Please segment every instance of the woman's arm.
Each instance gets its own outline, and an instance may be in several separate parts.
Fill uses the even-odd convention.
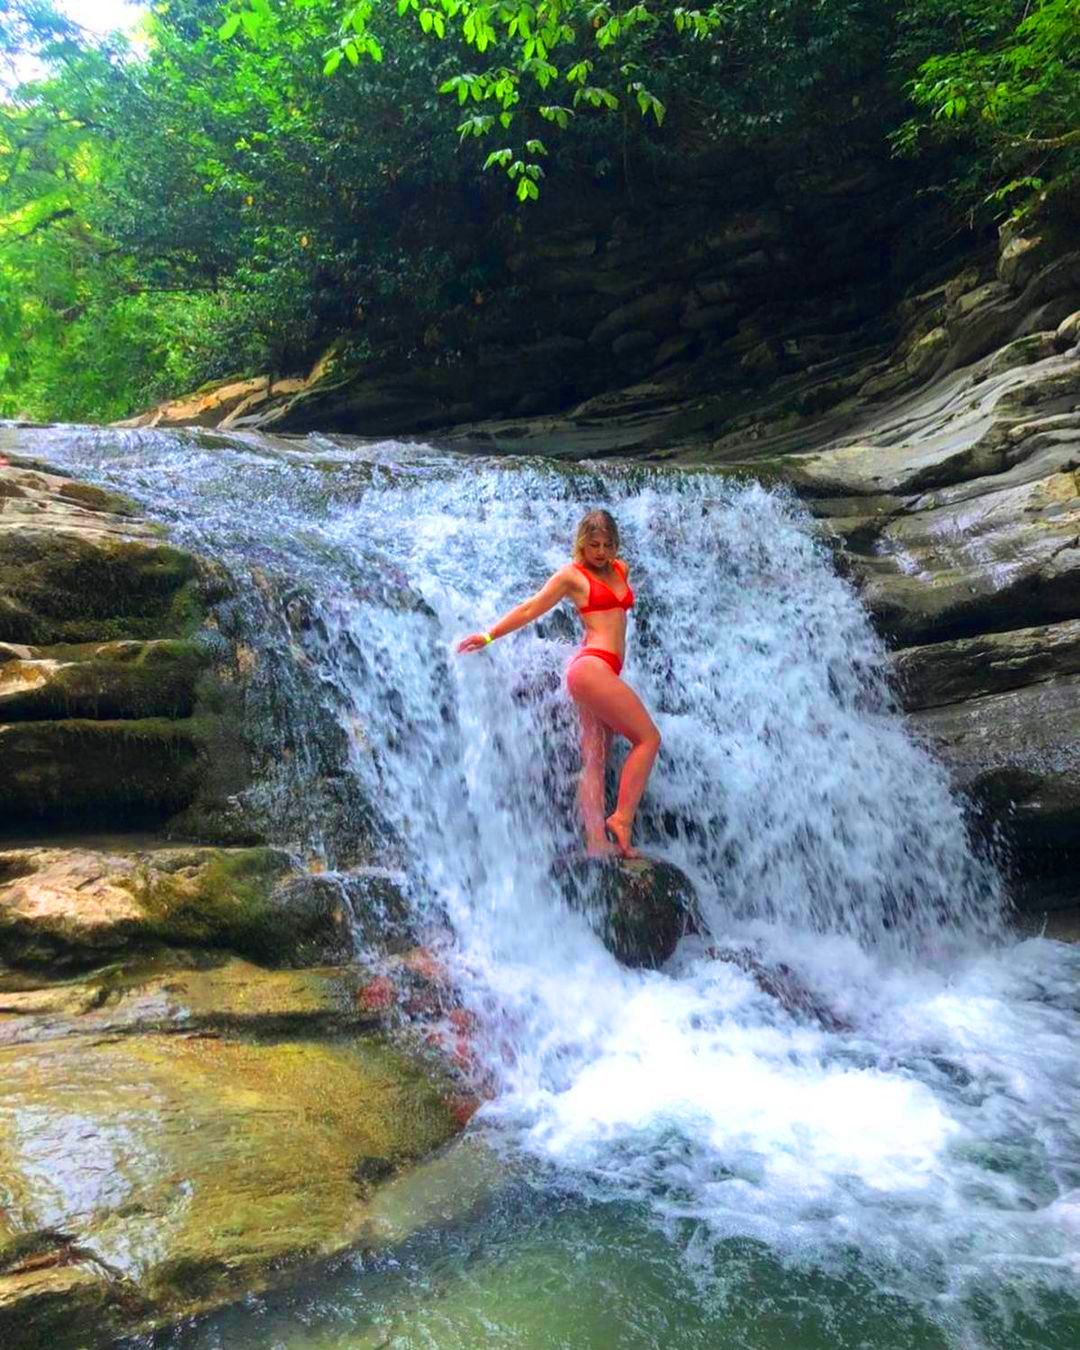
[[[479,650],[497,638],[504,636],[534,621],[550,610],[560,601],[572,593],[577,572],[568,566],[553,574],[540,590],[505,614],[485,633],[470,634],[459,643],[456,650],[461,653]]]

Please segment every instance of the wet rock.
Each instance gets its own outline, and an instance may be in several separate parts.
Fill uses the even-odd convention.
[[[1038,626],[901,649],[892,656],[893,666],[904,707],[913,710],[950,704],[1049,680],[1061,675],[1080,674],[1080,618],[1053,625]]]
[[[357,1170],[379,1158],[380,1180],[436,1148],[459,1128],[436,1086],[402,1056],[376,1040],[244,1039],[228,1035],[135,1033],[109,1039],[80,1034],[0,1049],[5,1090],[0,1119],[0,1342],[11,1348],[104,1346],[122,1329],[188,1315],[280,1280],[301,1259],[334,1254],[370,1233],[370,1191],[376,1179]]]
[[[941,707],[926,709],[912,715],[912,723],[951,768],[957,785],[980,802],[993,818],[1007,821],[1011,842],[1023,852],[1040,852],[1074,845],[1080,813],[1080,675],[1069,675]]]
[[[648,859],[591,858],[583,855],[560,859],[553,873],[569,905],[585,912],[608,948],[623,964],[633,967],[657,967],[669,959],[682,936],[699,928],[696,896],[688,878],[670,862]]]
[[[50,647],[21,647],[19,656],[0,648],[0,722],[63,718],[112,719],[158,717],[182,718],[190,716],[196,704],[196,679],[209,662],[208,650],[196,641],[159,639],[150,641],[121,641]]]
[[[353,951],[353,917],[346,890],[294,872],[287,855],[274,849],[165,849],[126,855],[89,851],[40,848],[0,852],[0,956],[12,965],[86,964],[105,953],[158,945],[223,947],[269,964],[311,965],[350,956]]]

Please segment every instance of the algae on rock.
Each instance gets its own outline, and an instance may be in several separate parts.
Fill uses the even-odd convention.
[[[164,945],[226,948],[267,964],[308,965],[354,955],[353,926],[364,921],[364,912],[352,910],[358,893],[346,886],[296,873],[286,852],[267,848],[225,849],[191,847],[125,855],[61,849],[15,849],[0,853],[0,957],[16,966],[85,965],[105,953]]]
[[[104,1345],[120,1328],[184,1315],[266,1286],[299,1260],[343,1251],[364,1232],[369,1187],[355,1178],[363,1159],[383,1158],[387,1173],[430,1152],[455,1132],[455,1123],[435,1084],[384,1044],[372,1040],[324,1041],[297,1039],[251,1042],[232,1038],[135,1033],[118,1039],[67,1038],[0,1049],[0,1073],[8,1085],[0,1115],[0,1209],[6,1215],[5,1262],[0,1265],[0,1341],[11,1350],[28,1350],[48,1336],[54,1348]]]

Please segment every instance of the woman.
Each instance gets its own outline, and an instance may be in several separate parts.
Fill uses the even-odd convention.
[[[567,667],[566,686],[581,715],[582,772],[577,796],[590,856],[617,852],[626,857],[638,856],[630,843],[636,811],[661,743],[660,734],[637,695],[620,677],[625,649],[626,614],[634,602],[626,565],[618,559],[619,533],[613,517],[604,509],[586,513],[578,526],[574,543],[574,561],[557,571],[536,594],[504,615],[487,632],[469,635],[458,644],[458,653],[473,652],[541,617],[564,598],[570,598],[583,616],[584,642]],[[612,731],[624,736],[632,743],[621,773],[616,809],[605,821],[604,776]],[[616,839],[614,848],[607,840],[608,832]]]

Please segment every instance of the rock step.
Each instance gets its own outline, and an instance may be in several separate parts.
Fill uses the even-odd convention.
[[[145,718],[115,721],[84,719],[15,722],[0,725],[0,815],[7,821],[53,820],[76,821],[106,818],[119,829],[169,817],[190,803],[198,785],[198,746],[194,719]]]
[[[184,718],[191,716],[196,704],[196,681],[211,659],[205,647],[196,641],[183,639],[155,639],[38,647],[0,643],[0,722],[79,718],[106,720],[155,717]]]
[[[190,847],[125,853],[73,849],[29,848],[0,851],[0,959],[14,967],[83,966],[125,953],[167,946],[226,948],[268,965],[299,966],[351,959],[359,946],[380,946],[407,932],[407,908],[394,875],[376,869],[340,874],[298,872],[287,853],[278,849]]]

